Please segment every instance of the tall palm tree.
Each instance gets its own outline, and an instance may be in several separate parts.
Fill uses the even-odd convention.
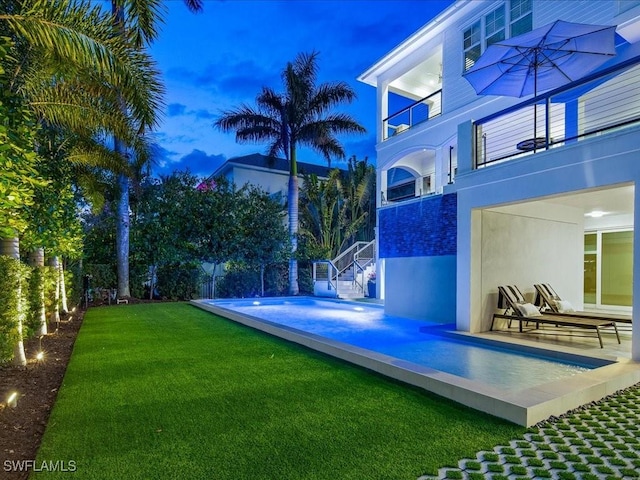
[[[289,265],[289,294],[295,295],[299,294],[297,261],[295,255],[297,248],[298,220],[298,190],[297,149],[299,145],[306,146],[321,154],[330,165],[332,158],[345,158],[344,149],[335,136],[341,133],[364,133],[366,129],[347,114],[331,113],[335,106],[353,101],[357,95],[346,82],[324,83],[316,86],[318,69],[317,62],[318,52],[299,53],[294,62],[289,62],[282,73],[284,93],[277,93],[269,87],[263,87],[262,91],[256,98],[256,106],[241,105],[237,108],[224,111],[214,125],[223,132],[235,131],[237,142],[244,143],[270,142],[269,156],[274,157],[281,152],[289,162],[288,205],[289,231],[293,253]]]
[[[142,49],[153,41],[158,35],[157,27],[163,18],[162,0],[111,0],[113,21],[120,36],[124,38],[130,38],[135,48]],[[130,297],[129,276],[130,209],[129,195],[130,179],[128,175],[120,173],[117,180],[118,186],[118,194],[116,228],[116,245],[118,280],[118,297]],[[127,148],[130,144],[124,139],[116,135],[114,139],[114,152],[124,159],[128,159]],[[188,9],[195,13],[202,10],[203,0],[183,0]],[[121,102],[121,109],[126,110],[126,104]],[[140,165],[140,157],[136,161]]]

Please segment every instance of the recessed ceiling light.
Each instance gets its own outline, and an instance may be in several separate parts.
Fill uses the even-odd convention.
[[[605,215],[608,212],[604,212],[599,210],[595,210],[585,214],[585,216],[591,217],[594,218],[599,218]]]

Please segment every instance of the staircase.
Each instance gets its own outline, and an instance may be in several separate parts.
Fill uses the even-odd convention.
[[[367,286],[367,282],[370,274],[375,271],[375,241],[369,242],[356,242],[350,247],[333,260],[324,260],[313,262],[313,272],[314,294],[318,296],[351,299],[364,298]]]

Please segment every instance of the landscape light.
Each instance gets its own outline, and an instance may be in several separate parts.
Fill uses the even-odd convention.
[[[19,393],[15,391],[11,393],[10,393],[7,399],[6,403],[8,407],[15,408],[17,407],[18,394]]]
[[[44,353],[43,351],[39,351],[36,356],[36,360],[41,361],[42,361],[44,357]]]

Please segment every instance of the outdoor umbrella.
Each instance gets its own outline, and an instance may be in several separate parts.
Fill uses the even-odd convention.
[[[560,20],[515,37],[490,45],[471,68],[463,75],[473,87],[478,95],[493,95],[522,97],[555,88],[576,80],[593,70],[615,55],[615,26],[591,25],[567,22]],[[536,120],[534,112],[534,132]]]

